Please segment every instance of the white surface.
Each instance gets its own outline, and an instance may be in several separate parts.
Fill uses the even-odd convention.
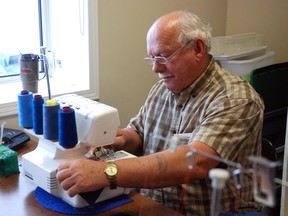
[[[250,73],[255,69],[274,64],[275,52],[271,51],[269,51],[262,55],[254,58],[248,57],[250,56],[236,60],[220,61],[221,67],[236,75],[244,77],[246,76],[250,76]]]
[[[75,94],[70,94],[61,96],[54,98],[60,105],[61,107],[65,106],[69,106],[75,110],[75,115],[77,127],[77,133],[79,142],[84,143],[90,146],[94,147],[98,147],[112,144],[116,135],[118,129],[120,125],[120,121],[118,113],[118,110],[110,106],[92,100]]]

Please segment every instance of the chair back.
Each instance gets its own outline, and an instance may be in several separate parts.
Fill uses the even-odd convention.
[[[273,111],[284,108],[288,106],[288,62],[283,62],[285,63],[280,63],[271,65],[256,69],[251,72],[251,84],[254,88],[262,97],[264,101],[265,107],[265,112]]]
[[[277,161],[277,153],[275,148],[271,142],[267,139],[266,138],[262,138],[262,150],[261,155],[267,159],[271,161]]]

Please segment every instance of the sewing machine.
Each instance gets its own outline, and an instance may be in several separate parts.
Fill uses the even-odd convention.
[[[118,113],[117,109],[106,105],[74,94],[70,94],[54,98],[60,105],[60,107],[69,106],[75,110],[75,114],[77,129],[78,143],[74,148],[66,149],[59,145],[59,143],[44,139],[43,135],[38,135],[33,132],[33,130],[26,130],[24,131],[38,138],[39,140],[37,148],[33,151],[26,154],[22,157],[23,172],[24,176],[49,193],[61,198],[70,205],[76,208],[81,208],[89,206],[89,201],[82,195],[77,195],[71,198],[63,188],[58,183],[56,176],[58,165],[64,162],[82,158],[93,158],[99,160],[103,159],[116,160],[123,158],[136,157],[124,151],[115,152],[102,147],[112,144],[113,142],[120,124]],[[99,196],[95,198],[95,203],[97,203],[112,198],[131,191],[131,189],[118,187],[112,190],[108,187],[103,189]]]

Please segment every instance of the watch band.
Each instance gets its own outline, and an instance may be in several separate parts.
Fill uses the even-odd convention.
[[[110,188],[111,189],[116,189],[117,187],[117,172],[118,172],[116,164],[115,165],[114,161],[106,161],[106,164],[104,172],[106,175],[109,182]]]

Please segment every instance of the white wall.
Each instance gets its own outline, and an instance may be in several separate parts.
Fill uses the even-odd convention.
[[[259,33],[263,35],[263,43],[268,46],[268,50],[273,50],[276,54],[276,63],[288,61],[288,17],[288,0],[273,0],[275,1],[267,0],[228,0],[226,33],[227,35],[251,32],[255,32]]]

